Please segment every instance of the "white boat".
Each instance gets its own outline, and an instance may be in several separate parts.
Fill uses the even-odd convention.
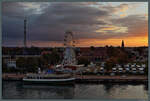
[[[34,83],[39,84],[74,84],[75,78],[70,74],[27,74],[23,79],[24,84],[36,84]]]

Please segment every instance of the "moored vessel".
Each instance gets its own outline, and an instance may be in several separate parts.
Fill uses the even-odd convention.
[[[72,74],[58,74],[52,73],[54,74],[27,74],[23,79],[23,83],[26,84],[74,84],[75,79]]]

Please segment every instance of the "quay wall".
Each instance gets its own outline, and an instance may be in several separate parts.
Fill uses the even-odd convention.
[[[94,83],[109,82],[119,82],[117,83],[122,82],[134,82],[139,83],[137,82],[141,83],[139,82],[143,83],[148,82],[148,76],[144,75],[140,75],[126,76],[104,76],[100,75],[102,76],[92,75],[86,75],[82,76],[80,75],[76,75],[76,82],[79,83]],[[2,73],[2,80],[11,80],[15,81],[13,80],[21,81],[22,79],[25,75],[23,74],[8,74],[4,73],[3,75]]]

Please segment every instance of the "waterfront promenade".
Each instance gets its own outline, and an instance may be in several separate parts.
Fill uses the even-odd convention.
[[[124,82],[136,83],[134,82],[138,83],[136,82],[140,83],[143,83],[144,81],[144,83],[148,81],[148,77],[145,75],[137,75],[123,76],[112,76],[106,75],[104,76],[100,75],[102,76],[92,75],[86,75],[82,76],[78,75],[76,77],[76,81],[80,83],[89,83],[96,82],[94,83],[107,82],[117,82],[115,83]]]
[[[76,81],[81,83],[88,82],[146,82],[148,81],[148,77],[145,75],[137,75],[121,76],[117,76],[101,75],[76,75]],[[5,80],[20,80],[20,82],[25,75],[23,74],[11,74],[5,73],[2,75],[2,79]]]

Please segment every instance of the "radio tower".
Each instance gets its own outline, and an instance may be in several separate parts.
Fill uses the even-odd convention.
[[[27,21],[25,16],[24,23],[24,48],[26,48],[26,23]]]
[[[26,55],[27,54],[26,49],[27,46],[26,41],[26,25],[27,21],[25,16],[24,23],[24,46],[23,51],[23,55]]]

